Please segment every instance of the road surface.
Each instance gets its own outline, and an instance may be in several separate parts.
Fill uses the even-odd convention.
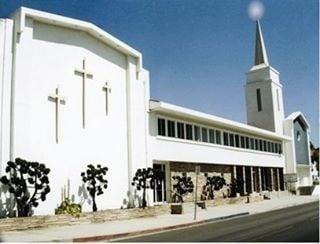
[[[240,217],[227,220],[203,224],[191,227],[141,236],[118,240],[124,242],[220,242],[281,242],[319,242],[319,202],[314,202],[306,204],[268,212]]]

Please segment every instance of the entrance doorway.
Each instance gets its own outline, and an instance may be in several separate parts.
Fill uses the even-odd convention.
[[[155,188],[153,194],[153,199],[154,203],[163,203],[167,201],[166,194],[166,165],[164,164],[154,164],[153,167],[154,169],[162,171],[164,176],[162,180],[160,181],[156,181],[155,184]]]

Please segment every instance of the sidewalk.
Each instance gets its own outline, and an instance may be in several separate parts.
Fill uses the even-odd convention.
[[[24,231],[6,232],[1,234],[2,241],[9,242],[35,242],[58,241],[70,242],[73,241],[88,241],[109,240],[123,237],[131,235],[142,234],[158,230],[156,231],[171,229],[178,227],[188,226],[230,217],[240,215],[259,213],[287,207],[315,201],[319,201],[318,196],[284,196],[279,198],[274,197],[270,200],[246,204],[235,204],[212,207],[205,210],[197,209],[197,220],[193,221],[193,210],[192,205],[186,206],[184,215],[163,215],[151,218],[145,218],[116,221],[111,221],[103,223],[86,224],[70,226],[53,227],[47,228]]]

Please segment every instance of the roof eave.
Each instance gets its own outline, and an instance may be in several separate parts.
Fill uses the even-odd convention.
[[[142,71],[142,54],[138,51],[116,38],[95,25],[91,23],[76,19],[66,17],[41,11],[28,8],[22,7],[15,11],[12,15],[13,18],[18,17],[20,19],[19,24],[17,27],[17,32],[22,33],[25,26],[25,18],[29,17],[37,21],[67,28],[83,31],[93,36],[104,43],[118,50],[123,54],[137,58],[137,67],[138,71]]]

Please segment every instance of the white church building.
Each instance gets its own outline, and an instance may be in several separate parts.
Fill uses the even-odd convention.
[[[148,198],[148,205],[171,202],[172,176],[183,172],[194,178],[195,166],[200,166],[200,176],[204,177],[204,173],[222,175],[229,184],[232,179],[239,178],[244,180],[242,195],[258,193],[262,191],[281,191],[288,188],[299,193],[299,188],[312,185],[309,140],[310,127],[304,115],[297,111],[285,117],[282,88],[279,72],[269,64],[260,24],[256,23],[255,57],[253,66],[246,74],[247,79],[245,87],[246,99],[247,124],[241,123],[156,100],[150,99],[149,72],[143,68],[143,57],[141,53],[93,24],[79,20],[22,7],[7,18],[0,20],[0,176],[5,173],[6,163],[18,157],[31,161],[42,162],[52,170],[49,175],[51,190],[45,202],[41,202],[35,214],[53,214],[54,210],[61,201],[61,190],[70,179],[70,192],[78,203],[83,196],[80,190],[82,183],[80,175],[88,163],[107,165],[108,189],[97,200],[98,209],[125,207],[128,202],[135,204],[137,194],[130,184],[137,168],[152,167],[165,171],[165,179]],[[289,173],[297,175],[297,182],[285,185],[284,180]],[[83,205],[84,211],[90,211],[91,207],[87,200]]]

